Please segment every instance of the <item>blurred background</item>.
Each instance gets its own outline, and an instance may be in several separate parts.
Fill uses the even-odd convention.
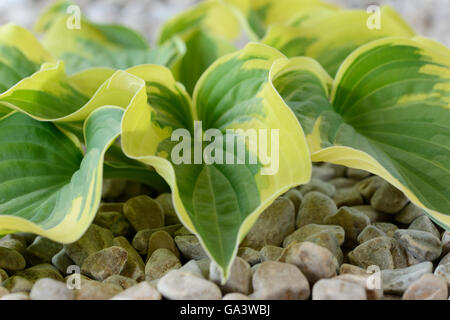
[[[150,41],[154,40],[155,33],[160,24],[168,18],[199,1],[197,0],[72,0],[82,8],[84,14],[97,22],[116,22],[130,26],[140,31],[147,36]],[[394,7],[412,26],[418,34],[437,40],[448,46],[450,45],[450,0],[331,0],[327,2],[338,4],[344,7],[365,9],[372,4],[388,4]],[[53,2],[53,0],[0,0],[0,25],[12,22],[28,28],[32,27],[38,15],[44,7]]]

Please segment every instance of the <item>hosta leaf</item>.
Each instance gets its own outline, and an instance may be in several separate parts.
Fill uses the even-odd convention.
[[[237,39],[241,32],[241,25],[234,11],[227,5],[220,1],[212,0],[201,3],[171,19],[166,22],[161,29],[159,35],[159,43],[161,44],[176,36],[181,38],[186,45],[186,54],[176,63],[172,69],[176,79],[185,85],[188,92],[192,94],[194,88],[197,81],[206,69],[216,60],[220,57],[236,50],[232,42]]]
[[[345,60],[334,81],[330,104],[328,100],[327,85],[331,80],[316,62],[298,63],[308,59],[302,58],[293,59],[286,72],[277,76],[274,84],[296,115],[305,130],[314,161],[326,161],[366,170],[382,177],[401,190],[417,205],[427,210],[434,220],[448,229],[450,225],[450,161],[450,51],[446,47],[422,38],[411,39],[391,38],[373,42],[358,49]]]
[[[276,72],[279,64],[288,60],[277,51],[264,45],[252,44],[240,51],[221,58],[210,67],[196,85],[192,102],[182,86],[175,81],[169,70],[155,66],[137,67],[128,71],[145,80],[147,84],[148,97],[141,97],[125,113],[122,125],[122,146],[126,155],[153,166],[171,187],[176,210],[185,225],[198,236],[211,258],[218,263],[226,277],[239,244],[263,210],[278,196],[290,188],[308,181],[311,171],[309,154],[301,127],[272,85],[272,73]],[[217,156],[221,152],[231,159],[228,164],[215,162],[195,161],[180,163],[171,156],[177,142],[170,141],[175,129],[185,129],[183,133],[190,133],[192,137],[188,145],[199,143],[200,137],[209,129],[217,129],[213,146],[204,142],[204,147],[211,147]],[[269,174],[270,163],[262,159],[252,143],[247,142],[243,154],[227,148],[223,141],[231,142],[232,136],[226,129],[242,129],[267,130],[267,152],[279,150],[279,165]],[[279,141],[271,140],[273,130],[279,130]],[[254,155],[258,161],[239,164],[238,160],[248,160]],[[195,121],[202,121],[201,129]],[[187,159],[195,157],[193,151]],[[242,131],[238,136],[244,138]]]
[[[380,29],[371,29],[366,25],[370,15],[365,10],[342,10],[336,11],[324,9],[306,12],[294,18],[289,26],[283,25],[276,25],[270,29],[263,42],[278,49],[289,57],[302,56],[308,56],[317,60],[334,77],[342,62],[351,52],[360,46],[374,40],[391,36],[408,37],[414,36],[413,31],[391,7],[383,6],[380,12]]]
[[[92,113],[85,123],[86,151],[84,155],[75,142],[59,130],[51,123],[37,121],[18,111],[0,119],[0,230],[32,232],[63,243],[75,242],[89,226],[95,215],[101,196],[103,165],[103,158],[106,150],[119,134],[123,109],[110,107],[100,109]]]

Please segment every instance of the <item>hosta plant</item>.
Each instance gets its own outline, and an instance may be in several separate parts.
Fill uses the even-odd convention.
[[[366,24],[368,15],[365,11],[343,10],[316,0],[242,0],[204,1],[169,21],[160,30],[156,46],[152,49],[142,35],[123,26],[97,24],[81,16],[80,29],[67,27],[69,1],[59,1],[43,13],[34,30],[44,36],[40,43],[31,32],[10,24],[0,28],[0,229],[2,233],[17,231],[33,232],[64,243],[76,241],[93,221],[100,201],[103,178],[126,178],[145,183],[160,193],[170,188],[174,205],[180,219],[189,230],[196,234],[210,257],[217,263],[226,278],[239,245],[262,211],[287,190],[310,180],[312,161],[325,161],[369,171],[382,177],[401,190],[417,205],[425,209],[434,220],[447,229],[450,225],[450,103],[450,50],[433,41],[415,36],[410,27],[390,8],[382,8],[380,28],[370,29]],[[244,35],[252,42],[239,49]],[[254,140],[251,132],[266,133]]]

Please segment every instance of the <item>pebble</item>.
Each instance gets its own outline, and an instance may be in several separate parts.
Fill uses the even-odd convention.
[[[434,235],[435,237],[440,238],[440,233],[436,227],[433,223],[427,216],[424,215],[417,218],[409,225],[408,229],[415,230],[425,231],[430,233]]]
[[[308,281],[299,269],[295,266],[290,264],[272,261],[267,261],[262,263],[261,263],[254,273],[252,281],[254,292],[251,297],[258,300],[307,300],[310,294],[310,289]]]
[[[380,229],[375,226],[371,225],[369,225],[358,235],[357,240],[359,244],[363,243],[374,238],[381,237],[387,237],[386,233]]]
[[[416,219],[421,216],[426,215],[426,212],[421,208],[420,208],[412,203],[409,203],[408,205],[397,214],[395,216],[395,220],[400,223],[406,224],[410,224],[411,223]]]
[[[259,252],[259,257],[260,255],[261,262],[270,261],[276,261],[281,257],[283,250],[283,248],[269,245],[268,246],[264,246]]]
[[[106,283],[113,284],[120,286],[124,290],[129,288],[137,284],[138,283],[136,280],[120,275],[111,275],[102,282]]]
[[[222,299],[223,300],[233,300],[235,301],[240,300],[252,300],[249,297],[241,293],[229,293],[225,295],[224,295]]]
[[[13,293],[7,294],[1,297],[0,300],[30,300],[29,296],[27,293],[21,292],[16,292],[18,293]]]
[[[164,248],[160,248],[155,251],[154,252],[146,264],[145,269],[145,275],[146,281],[151,281],[157,279],[159,279],[172,270],[177,269],[181,267],[181,263],[180,261],[173,252],[169,250]]]
[[[0,247],[2,247],[17,251],[23,255],[25,251],[25,245],[19,240],[11,238],[5,238],[7,237],[0,239]]]
[[[51,261],[53,266],[54,266],[64,275],[66,275],[69,266],[75,265],[75,264],[71,258],[67,255],[64,248],[52,257]]]
[[[223,297],[219,287],[213,282],[203,279],[188,272],[184,272],[177,270],[172,270],[159,280],[157,287],[158,291],[167,299],[172,300],[219,300]]]
[[[384,292],[386,293],[399,294],[397,295],[403,294],[406,290],[413,282],[417,280],[424,274],[432,273],[433,269],[433,266],[431,262],[425,262],[418,264],[405,268],[393,270],[381,270],[381,281]]]
[[[1,286],[0,287],[0,298],[2,298],[4,296],[9,294],[9,291],[5,288]]]
[[[327,182],[335,186],[336,190],[337,190],[340,188],[344,188],[355,187],[357,181],[355,180],[343,177],[337,177],[339,178],[335,178]]]
[[[160,195],[154,200],[159,203],[162,208],[165,215],[165,221],[166,225],[180,224],[180,221],[175,210],[172,199],[172,195],[169,193],[165,193]]]
[[[99,208],[98,211],[99,212],[116,212],[123,213],[123,207],[124,203],[122,202],[106,202],[101,203]]]
[[[25,292],[29,292],[33,286],[33,282],[25,278],[20,276],[15,275],[10,277],[3,282],[3,287],[5,287],[10,293]]]
[[[399,229],[398,228],[395,224],[384,222],[376,222],[372,224],[374,226],[386,233],[387,236],[390,237],[394,237],[395,231]]]
[[[302,205],[298,213],[296,223],[296,227],[299,228],[309,224],[323,224],[325,218],[334,214],[337,212],[337,207],[334,201],[328,196],[322,193],[313,191],[305,195]]]
[[[25,257],[28,263],[32,265],[40,264],[45,263],[51,263],[52,257],[58,253],[63,247],[63,245],[49,239],[39,236],[37,236],[33,242],[33,243],[28,246],[25,251]]]
[[[347,264],[345,263],[340,266],[339,273],[340,275],[344,274],[348,274],[363,275],[367,274],[366,270],[360,267],[351,264]]]
[[[252,266],[256,264],[261,262],[260,254],[259,251],[255,250],[251,248],[245,247],[240,247],[238,250],[237,256],[240,257],[249,263],[250,266]]]
[[[372,239],[365,242],[356,247],[353,251],[349,253],[349,258],[352,263],[366,269],[372,265],[378,266],[381,270],[403,268],[407,266],[406,256],[404,251],[395,239],[388,237],[379,237]]]
[[[116,275],[120,274],[126,263],[128,256],[128,254],[126,250],[120,247],[113,246],[108,248],[107,248],[90,255],[89,257],[85,259],[83,264],[81,268],[82,273],[90,277],[99,281],[102,281],[112,275]]]
[[[196,260],[200,260],[208,257],[200,242],[196,236],[192,235],[188,235],[186,236],[176,236],[174,240],[177,246],[183,257],[189,260],[193,259]]]
[[[273,202],[270,206],[263,211],[241,244],[241,246],[249,247],[259,251],[263,246],[268,245],[280,246],[284,238],[295,230],[295,208],[293,203],[287,198],[280,197]]]
[[[355,209],[369,217],[371,223],[382,222],[386,222],[391,220],[392,216],[388,214],[380,212],[381,211],[376,210],[369,205],[359,205],[357,206],[352,206],[353,209]]]
[[[315,284],[312,290],[312,299],[315,300],[367,300],[366,290],[362,286],[346,281],[338,279],[322,279]]]
[[[299,191],[301,192],[303,196],[305,196],[309,193],[315,191],[323,194],[328,196],[329,197],[333,197],[336,191],[336,188],[331,184],[314,178],[307,184],[303,185],[299,187]]]
[[[410,285],[404,293],[402,299],[405,300],[448,300],[448,292],[447,281],[440,277],[430,274],[424,274],[417,280]]]
[[[431,233],[423,231],[416,230],[402,229],[395,232],[394,236],[405,250],[420,262],[425,261],[433,261],[440,257],[442,250],[442,246],[439,238],[435,237]]]
[[[450,252],[450,232],[448,231],[444,231],[442,235],[441,241],[443,248],[442,247],[443,253],[444,254],[448,254],[446,253]]]
[[[211,260],[208,258],[205,258],[201,259],[196,261],[196,262],[198,265],[204,278],[207,279],[209,278],[209,271]]]
[[[351,187],[347,188],[341,188],[337,190],[333,198],[334,202],[336,203],[337,207],[346,206],[355,206],[364,204],[364,201],[362,197],[358,191],[355,187]]]
[[[114,236],[127,236],[131,233],[132,229],[131,225],[121,212],[113,211],[101,211],[97,213],[95,218],[94,223],[104,228],[111,230]]]
[[[175,236],[176,235],[176,231],[180,229],[181,225],[170,225],[172,226],[167,226],[159,228],[153,229],[148,229],[142,230],[137,232],[132,241],[132,244],[136,251],[143,255],[147,255],[148,249],[149,240],[152,234],[159,231],[165,231],[171,235],[171,236]]]
[[[25,248],[27,245],[26,237],[25,236],[20,234],[21,233],[11,233],[4,236],[0,239],[0,246],[4,246],[4,243],[6,243],[12,240],[18,241],[22,243],[22,248]],[[7,244],[6,247],[8,247]]]
[[[290,200],[294,205],[295,209],[295,213],[297,214],[301,206],[303,200],[303,196],[301,192],[296,189],[291,189],[282,196]]]
[[[357,180],[362,180],[372,175],[371,174],[371,173],[364,170],[352,168],[347,168],[346,173],[347,177]]]
[[[344,274],[334,277],[333,279],[341,280],[356,284],[364,288],[368,300],[380,300],[383,296],[383,291],[380,284],[380,288],[376,288],[377,284],[372,281],[369,274],[353,274],[347,273],[349,274]]]
[[[324,278],[331,278],[337,275],[337,273],[339,266],[338,262],[332,253],[328,250],[314,243],[308,242],[303,242],[299,243],[294,243],[284,250],[282,257],[278,261],[296,265],[306,277],[311,285]]]
[[[73,300],[75,295],[73,291],[67,288],[67,285],[63,282],[59,281],[49,278],[44,278],[38,280],[33,286],[29,295],[32,300]]]
[[[326,181],[329,180],[335,176],[335,171],[333,168],[325,166],[318,166],[314,165],[312,168],[312,177],[313,179],[317,179],[322,181]]]
[[[384,180],[377,176],[372,176],[370,177],[365,179],[357,183],[356,187],[359,192],[364,198],[366,201],[370,202],[371,199],[375,192],[385,183]]]
[[[343,245],[345,238],[345,231],[341,226],[333,225],[308,224],[298,229],[293,233],[286,237],[283,242],[283,247],[288,247],[293,241],[297,241],[301,242],[316,238],[323,233],[329,233],[333,235],[339,243],[339,245]]]
[[[16,275],[21,276],[29,280],[34,283],[35,282],[39,279],[42,278],[51,278],[55,280],[62,281],[63,281],[63,278],[59,272],[56,268],[49,264],[40,264],[35,266],[34,266],[24,270],[17,272]]]
[[[120,247],[126,250],[128,255],[125,265],[122,270],[121,275],[133,279],[137,281],[143,281],[145,278],[145,265],[140,255],[139,254],[128,241],[127,239],[122,236],[113,239],[114,246]]]
[[[210,266],[209,276],[210,280],[216,283],[221,289],[223,293],[239,292],[245,295],[249,295],[251,288],[251,282],[252,274],[250,265],[243,259],[239,257],[236,257],[233,262],[232,266],[230,270],[228,280],[223,284],[221,283],[222,277],[220,269],[215,263],[211,263]]]
[[[0,284],[5,280],[8,278],[8,274],[4,269],[0,268]]]
[[[117,285],[108,283],[100,282],[92,280],[93,281],[87,281],[82,284],[79,290],[75,290],[76,300],[106,300],[110,299],[118,294],[123,291],[121,287]]]
[[[147,229],[153,229],[163,227],[165,223],[165,218],[163,209],[160,204],[148,196],[143,195],[129,199],[125,204],[123,208],[124,214],[128,221],[129,221],[136,231]]]
[[[450,253],[447,253],[446,256],[443,257],[434,272],[435,275],[441,277],[447,281],[448,287],[450,287]]]
[[[357,242],[357,237],[366,226],[370,224],[370,219],[364,214],[350,207],[342,207],[333,215],[329,216],[324,219],[324,224],[338,225],[342,226],[345,231],[346,241],[353,242]]]
[[[174,234],[174,236],[180,236],[189,235],[193,235],[193,233],[189,231],[186,227],[182,226],[176,230]]]
[[[180,254],[171,235],[165,231],[157,231],[150,236],[147,255],[147,260],[150,258],[154,251],[161,248],[165,248],[173,252],[177,258],[180,258]]]
[[[88,229],[84,235],[77,241],[73,243],[64,245],[64,248],[66,253],[77,265],[81,266],[86,258],[90,255],[103,249],[112,246],[113,242],[113,235],[111,231],[96,225],[92,224]]]
[[[406,206],[409,201],[405,195],[399,190],[393,186],[386,182],[384,182],[375,192],[372,197],[370,201],[372,207],[383,212],[394,214],[399,212]]]
[[[162,298],[160,293],[152,286],[148,282],[144,281],[140,283],[128,288],[120,293],[111,298],[111,300],[161,300]]]
[[[189,262],[185,264],[180,268],[178,269],[179,271],[191,273],[193,275],[197,276],[201,278],[205,278],[205,274],[204,273],[200,267],[197,261],[193,260],[190,260]],[[209,263],[208,265],[208,270],[207,274],[209,278]]]
[[[10,249],[5,247],[0,247],[0,268],[10,271],[15,271],[24,269],[26,266],[26,262],[24,258],[20,253],[15,250]]]

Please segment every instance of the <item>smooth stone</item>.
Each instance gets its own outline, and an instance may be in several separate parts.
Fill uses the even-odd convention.
[[[329,197],[333,197],[336,191],[336,189],[333,185],[318,179],[313,178],[308,184],[303,185],[299,187],[299,190],[302,194],[304,196],[311,192],[318,192],[323,194]]]
[[[234,301],[245,300],[252,300],[249,297],[241,293],[229,293],[225,295],[224,295],[222,299],[223,300],[230,300]]]
[[[268,246],[264,246],[259,252],[259,254],[261,262],[270,261],[276,261],[281,257],[283,250],[283,248],[269,245]]]
[[[347,177],[357,180],[362,180],[372,175],[371,174],[371,173],[364,170],[353,168],[347,168],[346,173]]]
[[[204,259],[196,260],[196,262],[198,265],[204,278],[207,279],[209,278],[209,272],[211,261],[209,258],[202,258]]]
[[[4,296],[9,294],[9,291],[5,288],[1,286],[0,287],[0,298],[2,298]]]
[[[143,281],[145,278],[145,264],[142,259],[142,258],[139,254],[134,248],[128,241],[127,239],[122,236],[113,239],[114,246],[120,247],[126,250],[128,254],[127,260],[121,272],[121,275],[138,281]]]
[[[2,242],[12,240],[20,241],[21,242],[23,246],[21,247],[25,248],[28,244],[27,241],[26,236],[20,233],[10,233],[0,238],[0,247]],[[31,240],[30,244],[32,242]],[[33,239],[34,241],[34,238]]]
[[[175,231],[174,236],[179,236],[194,235],[194,234],[185,227],[183,226],[180,227],[180,228]]]
[[[325,167],[333,169],[334,173],[334,177],[341,177],[345,176],[347,168],[346,166],[330,163],[325,163],[321,166],[324,167]]]
[[[347,264],[345,263],[340,266],[339,273],[340,275],[344,274],[348,274],[363,275],[367,274],[366,270],[360,267],[351,264]]]
[[[137,232],[132,241],[132,244],[136,251],[142,255],[146,255],[148,251],[148,248],[149,240],[152,234],[159,231],[165,231],[169,233],[172,237],[176,235],[176,231],[180,229],[181,226],[182,225],[179,224],[175,225],[167,226],[163,227],[154,229],[148,229],[142,230]]]
[[[313,165],[312,170],[312,178],[324,181],[328,181],[329,180],[335,176],[335,171],[333,168],[325,166],[319,166]]]
[[[124,290],[134,286],[138,283],[136,280],[120,275],[111,275],[102,282],[120,286]]]
[[[239,257],[236,257],[233,262],[227,281],[222,285],[222,275],[219,267],[214,263],[210,264],[209,278],[220,287],[223,293],[239,292],[245,295],[249,294],[251,290],[251,280],[252,276],[251,269],[250,265],[243,259]]]
[[[0,300],[30,300],[29,296],[27,293],[23,292],[16,292],[18,293],[13,293],[7,294],[1,297]]]
[[[406,224],[410,224],[411,223],[416,219],[421,216],[426,215],[426,211],[421,208],[417,206],[412,203],[409,203],[406,207],[402,209],[399,213],[395,215],[395,220],[400,223]]]
[[[201,278],[205,278],[204,273],[197,262],[198,261],[192,260],[190,260],[180,268],[178,269],[179,271],[191,273],[193,275],[197,276]],[[207,274],[209,278],[209,271],[208,269],[208,273]],[[209,264],[208,263],[208,268],[209,268]]]
[[[312,299],[315,300],[367,300],[367,297],[365,289],[359,285],[347,281],[336,279],[322,279],[315,284],[312,290]]]
[[[114,236],[128,236],[132,231],[132,227],[131,225],[121,212],[113,211],[102,211],[98,212],[93,223],[94,223],[104,228],[111,230]]]
[[[370,201],[374,194],[385,182],[383,179],[377,176],[371,176],[357,183],[356,187],[359,192],[364,198],[366,201]]]
[[[165,223],[165,218],[163,209],[160,204],[148,196],[143,195],[129,199],[124,205],[124,215],[134,228],[137,231],[148,229],[153,229],[163,227]]]
[[[367,241],[359,245],[349,254],[349,258],[352,263],[366,269],[370,266],[374,265],[378,266],[381,270],[403,268],[407,266],[406,256],[404,251],[395,239],[388,237],[379,237]]]
[[[61,273],[61,274],[66,275],[68,272],[68,268],[71,266],[75,265],[75,263],[66,253],[64,248],[58,252],[58,253],[53,256],[51,261],[52,265],[58,269]]]
[[[346,206],[353,206],[365,204],[363,198],[355,187],[350,187],[348,188],[341,188],[337,190],[333,198],[334,202],[335,202],[337,207]]]
[[[309,224],[323,224],[325,218],[334,214],[337,212],[337,207],[333,200],[328,196],[318,192],[313,191],[304,196],[304,201],[303,199],[302,205],[298,213],[296,221],[296,228],[299,228]]]
[[[253,299],[262,300],[307,300],[310,294],[310,287],[307,279],[297,267],[290,264],[272,261],[267,261],[262,263],[261,263],[254,273],[252,281],[254,292],[251,296]]]
[[[450,287],[450,261],[446,263],[442,263],[442,260],[441,262],[437,267],[434,272],[435,275],[440,277],[444,279],[449,287]],[[448,253],[447,256],[449,255]]]
[[[27,246],[31,244],[37,236],[37,235],[33,233],[23,232],[16,232],[16,233],[8,235],[6,236],[10,236],[14,238],[22,241],[22,239],[26,241],[25,242],[24,245]]]
[[[328,181],[328,183],[332,184],[336,189],[337,190],[340,188],[344,188],[355,187],[355,186],[357,182],[358,181],[344,177],[337,177],[339,178],[335,178]]]
[[[103,180],[102,191],[102,198],[105,199],[113,199],[118,197],[125,191],[126,185],[126,181],[121,179],[105,179]]]
[[[112,246],[113,242],[113,235],[111,231],[96,225],[92,224],[88,229],[84,235],[77,241],[73,243],[64,245],[65,252],[77,265],[81,266],[86,258],[90,255],[103,249]]]
[[[124,203],[122,202],[105,202],[101,203],[99,208],[98,211],[99,212],[116,212],[123,213],[123,207]]]
[[[15,250],[3,247],[0,247],[0,268],[10,271],[15,271],[24,269],[26,266],[26,262],[24,258],[20,253]]]
[[[12,238],[5,238],[7,237],[0,239],[0,247],[2,247],[17,251],[18,252],[23,255],[25,251],[26,248],[24,244],[19,240]]]
[[[29,295],[32,300],[73,300],[75,296],[74,292],[66,287],[68,286],[63,282],[59,281],[49,278],[44,278],[37,281],[33,286]]]
[[[415,281],[419,279],[424,274],[430,273],[431,274],[433,270],[433,266],[431,262],[425,262],[418,264],[405,268],[393,270],[381,270],[381,281],[383,289],[385,293],[398,294],[403,294],[410,285]]]
[[[160,195],[154,200],[159,203],[162,208],[165,215],[165,221],[166,225],[180,224],[180,221],[175,210],[172,199],[172,195],[169,193],[165,193]]]
[[[303,200],[303,196],[301,192],[294,188],[295,189],[291,189],[282,196],[290,200],[294,205],[295,209],[295,213],[297,214],[301,206]]]
[[[369,205],[359,205],[357,206],[352,206],[353,209],[355,209],[369,217],[371,223],[382,222],[386,222],[391,220],[392,219],[392,215],[381,212],[377,210],[376,210]]]
[[[52,257],[58,253],[63,247],[63,245],[49,239],[39,236],[37,236],[33,242],[33,243],[28,246],[25,251],[25,257],[28,263],[32,265],[46,263],[51,263]]]
[[[128,288],[120,293],[111,298],[111,300],[161,300],[162,298],[160,293],[152,286],[147,282],[145,281]]]
[[[252,266],[256,264],[261,262],[260,254],[259,251],[255,250],[251,248],[245,247],[240,247],[238,250],[237,256],[240,257],[249,263],[250,266]]]
[[[339,243],[339,246],[343,244],[345,239],[345,230],[341,226],[335,225],[326,225],[312,224],[308,224],[298,229],[294,232],[285,238],[283,242],[283,247],[287,247],[294,241],[298,241],[300,242],[315,238],[319,235],[323,233],[329,233],[333,235]]]
[[[118,285],[108,283],[100,282],[92,280],[93,281],[87,281],[82,284],[79,290],[76,290],[76,300],[108,300],[115,296],[124,290]]]
[[[446,254],[450,252],[450,232],[448,231],[444,231],[442,235],[441,241],[442,245],[443,254]]]
[[[153,252],[152,256],[151,256],[146,264],[145,269],[145,275],[146,281],[151,281],[157,279],[159,279],[172,270],[180,268],[182,266],[180,261],[173,252],[169,250],[164,248],[160,248]]]
[[[386,182],[385,182],[376,190],[372,197],[370,201],[371,206],[377,210],[388,213],[393,214],[400,212],[408,203],[409,201],[405,195],[399,190],[393,186]]]
[[[334,277],[333,279],[346,281],[360,286],[365,289],[366,295],[368,300],[380,300],[383,296],[383,292],[382,288],[375,288],[376,284],[371,281],[370,274],[352,274],[348,273],[344,274]]]
[[[339,266],[338,262],[333,254],[327,249],[323,248],[323,247],[311,242],[302,242],[300,243],[294,243],[285,249],[279,261],[291,264],[296,265],[306,277],[311,285],[323,278],[331,278],[337,275],[337,273]]]
[[[432,274],[424,274],[417,280],[410,285],[404,293],[402,299],[405,300],[448,300],[448,289],[446,280]]]
[[[193,259],[196,260],[200,260],[208,257],[200,242],[196,236],[192,235],[188,235],[186,236],[176,236],[174,240],[177,246],[183,257],[189,260]]]
[[[370,219],[364,214],[350,207],[341,207],[336,213],[325,218],[324,221],[325,224],[338,225],[342,226],[345,232],[346,241],[351,242],[357,242],[357,237],[366,226],[370,224]]]
[[[263,211],[252,228],[242,242],[241,246],[252,248],[259,251],[263,246],[268,245],[280,246],[284,238],[295,230],[295,208],[293,203],[287,198],[280,197],[273,202],[270,206]]]
[[[359,244],[361,244],[365,242],[374,238],[381,237],[387,237],[386,233],[375,226],[372,225],[368,225],[358,236],[357,240]]]
[[[150,258],[154,251],[161,248],[165,248],[173,252],[178,259],[180,258],[180,254],[171,235],[165,231],[157,231],[150,236],[147,255],[147,260]]]
[[[183,272],[178,270],[172,270],[159,280],[157,287],[158,291],[167,299],[172,300],[219,300],[223,297],[219,287],[214,283],[191,274],[187,272]]]
[[[63,281],[63,278],[59,272],[56,268],[49,264],[40,264],[18,272],[17,271],[16,275],[21,276],[33,282],[33,283],[37,281],[38,279],[43,278],[51,278],[55,280],[62,281]]]
[[[436,227],[433,223],[427,216],[424,215],[417,218],[409,225],[408,229],[412,230],[416,230],[425,231],[430,233],[434,235],[435,237],[440,238],[440,233]]]
[[[433,261],[439,258],[442,252],[442,246],[439,238],[435,237],[431,233],[423,231],[415,230],[404,229],[400,230],[397,230],[394,235],[395,238],[405,250],[420,262],[427,261]]]
[[[4,269],[0,268],[0,286],[1,288],[1,283],[9,277],[7,272]]]
[[[33,282],[25,278],[20,276],[15,275],[10,277],[3,282],[3,287],[5,287],[10,293],[25,292],[30,292],[32,287],[33,287]]]
[[[394,237],[395,231],[398,230],[398,226],[397,226],[394,224],[386,222],[374,222],[376,223],[371,224],[384,232],[385,232],[388,237]]]
[[[98,281],[102,281],[112,275],[116,275],[120,274],[126,263],[128,256],[128,254],[126,250],[120,247],[112,246],[113,247],[106,248],[95,253],[86,258],[81,268],[82,273]]]

